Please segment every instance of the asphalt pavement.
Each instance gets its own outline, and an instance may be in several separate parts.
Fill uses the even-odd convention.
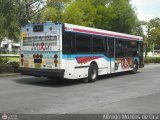
[[[82,80],[77,80],[73,81],[64,79],[50,80],[46,78],[39,78],[28,76],[17,75],[11,76],[0,76],[0,113],[35,114],[51,114],[56,113],[60,114],[67,113],[97,114],[120,113],[160,113],[160,64],[154,64],[152,65],[148,65],[142,70],[138,74],[122,73],[111,75],[103,76],[98,79],[95,83],[83,83]]]

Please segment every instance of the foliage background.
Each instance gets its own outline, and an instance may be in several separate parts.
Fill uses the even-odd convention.
[[[62,22],[80,25],[92,27],[107,30],[142,36],[144,39],[148,51],[151,51],[153,48],[160,49],[160,18],[151,19],[150,21],[138,21],[136,9],[132,7],[130,0],[0,0],[0,43],[4,38],[8,38],[17,41],[19,40],[20,30],[21,26],[29,22],[42,22],[47,21]],[[146,27],[146,31],[141,28]]]

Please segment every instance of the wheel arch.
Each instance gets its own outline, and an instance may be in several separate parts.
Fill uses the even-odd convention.
[[[98,65],[97,62],[93,61],[90,63],[90,65],[93,64],[97,66],[97,70],[98,69]]]
[[[93,61],[90,63],[90,66],[88,70],[88,79],[87,77],[88,81],[89,82],[95,82],[97,80],[98,74],[98,66],[97,62]],[[94,79],[93,77],[94,74]],[[94,71],[94,72],[93,73],[93,71]],[[95,77],[95,75],[96,75],[96,76]]]

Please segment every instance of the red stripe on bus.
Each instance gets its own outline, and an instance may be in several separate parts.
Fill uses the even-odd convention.
[[[126,36],[119,35],[106,33],[96,32],[97,31],[84,30],[76,28],[72,28],[71,32],[72,31],[77,32],[81,32],[86,33],[95,34],[107,36],[116,37],[125,38],[128,39],[126,38],[130,39],[135,40],[140,40],[140,39]],[[65,27],[65,30],[68,30],[70,28]]]

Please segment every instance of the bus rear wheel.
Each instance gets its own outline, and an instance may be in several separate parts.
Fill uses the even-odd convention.
[[[88,75],[88,82],[95,82],[97,80],[98,74],[98,69],[97,65],[93,64],[91,64],[89,68]]]
[[[51,80],[55,80],[60,79],[59,77],[46,77]]]

